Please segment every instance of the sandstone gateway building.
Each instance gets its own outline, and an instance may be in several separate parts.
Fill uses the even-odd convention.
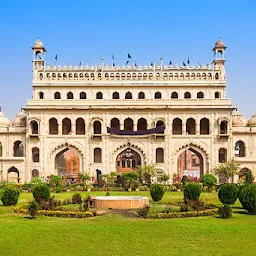
[[[90,67],[86,66],[47,66],[44,57],[46,50],[41,41],[39,39],[32,48],[34,53],[33,64],[33,98],[27,101],[27,106],[16,116],[10,127],[10,121],[0,111],[0,180],[28,182],[35,176],[45,178],[51,174],[58,174],[64,177],[75,177],[79,173],[87,172],[96,177],[96,169],[101,170],[103,174],[114,171],[120,173],[133,170],[139,165],[155,163],[160,173],[169,173],[171,177],[186,175],[199,177],[206,173],[211,173],[213,167],[233,157],[241,163],[242,173],[249,169],[256,175],[256,114],[247,122],[232,105],[231,100],[226,97],[226,75],[224,65],[225,61],[224,54],[226,47],[222,41],[218,40],[213,48],[214,56],[213,64],[205,66],[163,66],[161,60],[159,65],[143,66],[108,66],[104,64]]]

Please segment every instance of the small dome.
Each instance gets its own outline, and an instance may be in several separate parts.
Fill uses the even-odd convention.
[[[35,44],[34,47],[35,48],[43,48],[44,47],[43,44],[39,38],[38,39]]]
[[[4,114],[1,110],[0,108],[0,127],[9,127],[10,125],[10,121],[9,120]]]
[[[249,119],[248,124],[250,126],[256,126],[256,113],[254,113],[254,115]]]
[[[20,112],[14,119],[12,123],[12,126],[15,127],[26,127],[26,115],[22,112]]]
[[[246,126],[247,121],[246,120],[243,115],[240,114],[238,110],[237,110],[233,113],[232,118],[232,126]]]
[[[218,39],[219,40],[215,43],[215,47],[225,47],[225,46],[222,40]]]

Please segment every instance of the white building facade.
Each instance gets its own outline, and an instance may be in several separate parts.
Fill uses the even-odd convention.
[[[218,40],[213,48],[214,54],[213,64],[205,66],[163,66],[162,64],[149,66],[122,66],[110,67],[104,64],[90,67],[86,66],[47,66],[44,59],[46,50],[39,39],[32,48],[34,53],[33,64],[33,98],[28,100],[27,104],[10,125],[10,121],[0,111],[0,180],[7,180],[17,179],[21,183],[29,182],[33,177],[38,176],[44,178],[52,174],[60,174],[59,159],[62,153],[71,150],[76,153],[79,159],[77,169],[80,173],[87,172],[92,176],[96,176],[96,169],[100,170],[103,174],[115,171],[119,172],[135,170],[138,165],[153,164],[163,172],[179,176],[178,161],[180,154],[186,150],[190,150],[200,158],[200,176],[206,173],[211,173],[213,168],[233,157],[241,163],[241,170],[251,170],[255,177],[256,171],[256,114],[247,122],[232,105],[231,100],[226,97],[226,77],[224,65],[225,61],[224,55],[226,47],[222,41]]]

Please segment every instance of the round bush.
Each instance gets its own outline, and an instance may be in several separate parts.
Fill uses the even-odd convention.
[[[44,183],[40,184],[35,185],[32,191],[34,199],[39,203],[43,200],[48,201],[50,194],[50,189],[48,185]]]
[[[238,193],[239,199],[240,201],[244,209],[245,209],[250,213],[254,215],[256,215],[256,184],[249,184],[247,185],[243,185],[239,190],[239,195]]]
[[[207,187],[209,192],[211,191],[213,187],[217,184],[217,180],[215,176],[211,174],[204,174],[202,178],[202,182],[204,187]]]
[[[238,191],[237,190],[236,186],[233,184],[225,184],[221,186],[219,191],[218,196],[220,200],[223,204],[234,204],[236,202],[237,198]]]
[[[72,204],[81,204],[82,202],[82,198],[80,194],[81,193],[75,193],[72,197]]]
[[[200,195],[202,190],[200,184],[192,183],[187,183],[184,188],[184,200],[185,202],[187,201],[191,201],[189,200],[195,201],[199,199]]]
[[[7,185],[2,191],[1,195],[1,199],[2,203],[6,206],[11,205],[16,205],[18,201],[19,195],[19,191],[17,187],[12,185]]]
[[[158,184],[153,184],[152,186],[151,184],[150,193],[153,200],[154,201],[159,201],[163,198],[165,191],[162,185]]]
[[[232,216],[232,210],[230,206],[231,205],[225,204],[224,205],[219,207],[218,210],[218,212],[221,218],[225,218],[225,219],[233,217]]]

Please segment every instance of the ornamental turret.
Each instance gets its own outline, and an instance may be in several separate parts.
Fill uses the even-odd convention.
[[[43,69],[44,65],[44,55],[46,51],[46,50],[43,44],[39,38],[38,39],[35,44],[32,48],[34,54],[33,55],[33,69],[37,69],[38,70]]]

